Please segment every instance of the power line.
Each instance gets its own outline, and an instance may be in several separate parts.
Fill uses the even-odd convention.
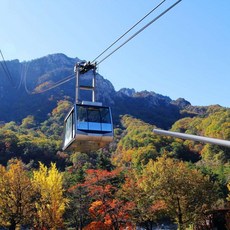
[[[179,0],[176,2],[160,14],[156,17],[143,27],[139,30],[123,43],[114,50],[104,58],[101,61],[97,62],[97,66],[98,65],[104,61],[114,53],[126,44],[140,33],[149,26],[156,21],[170,10],[174,7],[180,2],[183,0]]]
[[[108,47],[93,60],[92,62],[94,62],[100,57],[113,46],[127,34],[133,29],[148,16],[153,12],[167,0],[164,0],[161,2],[148,13],[135,24],[121,36],[116,40]]]
[[[23,77],[22,75],[24,84],[25,91],[28,93],[26,94],[31,94],[33,93],[29,91],[27,87],[27,74],[29,67],[30,63],[27,64],[26,62],[25,67],[23,73]]]
[[[155,7],[147,14],[134,25],[121,36],[107,48],[92,61],[91,63],[95,62],[99,57],[100,57],[108,50],[114,45],[122,38],[128,33],[142,21],[149,15],[154,11],[167,0],[164,0],[161,2]],[[26,84],[26,79],[25,82],[25,89],[27,93],[32,94],[38,94],[43,93],[47,91],[55,88],[73,79],[75,77],[72,77],[73,75],[70,76],[58,82],[54,85],[49,88],[42,91],[37,92],[35,91],[30,92],[27,87]]]
[[[26,71],[25,73],[27,64],[26,62],[21,65],[21,70],[20,79],[17,89],[19,90],[22,84],[24,83],[24,80],[25,76],[24,78]]]
[[[6,75],[10,81],[13,86],[14,86],[14,83],[11,75],[5,60],[3,54],[1,50],[0,51],[1,56],[2,58],[3,62],[4,63],[0,62],[3,69]]]
[[[183,0],[179,0],[176,2],[160,14],[143,27],[139,30],[123,43],[118,47],[114,50],[108,55],[96,64],[98,65],[104,61],[105,60],[122,47],[135,37],[145,29],[161,17],[174,7],[180,2]],[[137,25],[142,21],[150,14],[154,11],[167,0],[164,0],[161,2],[155,7],[147,14],[133,26],[128,30],[114,42],[99,55],[93,60],[93,62],[97,60],[100,57],[107,51],[122,38],[128,33]],[[72,74],[64,79],[59,81],[53,85],[49,88],[42,91],[36,92],[35,90],[31,92],[29,92],[26,86],[25,84],[25,86],[27,93],[34,94],[40,94],[55,88],[75,78],[74,74]]]
[[[28,89],[27,84],[27,73],[29,68],[30,62],[28,65],[26,62],[25,66],[22,71],[23,72],[21,77],[23,80],[25,91],[30,95],[35,94],[33,95],[38,94],[40,94],[46,92],[59,86],[75,78],[76,77],[72,77],[76,74],[72,74],[68,76],[63,79],[58,81],[52,85],[48,88],[43,90],[37,91],[35,90],[36,88],[31,91]]]
[[[7,77],[8,78],[9,78],[5,68],[5,67],[1,61],[0,63],[4,72]],[[10,80],[11,79],[9,79],[9,80]]]
[[[34,89],[31,93],[30,91],[30,94],[40,94],[46,92],[59,86],[75,78],[75,74],[73,74],[69,76],[64,79],[57,82],[49,88],[38,92],[37,93]]]

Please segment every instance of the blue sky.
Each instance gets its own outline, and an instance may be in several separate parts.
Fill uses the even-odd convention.
[[[138,91],[147,90],[166,95],[173,99],[183,97],[194,105],[204,105],[219,104],[223,106],[230,107],[230,0],[217,1],[203,0],[183,0],[177,6],[149,27],[106,60],[99,65],[98,72],[113,83],[116,90],[124,87],[133,88]],[[161,1],[153,0],[33,0],[0,0],[0,47],[6,60],[18,59],[22,61],[26,61],[55,53],[63,53],[70,57],[76,57],[90,61],[94,58]],[[146,24],[175,1],[167,0],[163,6],[157,11],[149,16],[137,29]]]

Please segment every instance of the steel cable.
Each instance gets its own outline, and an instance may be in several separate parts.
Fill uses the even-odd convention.
[[[0,62],[4,72],[5,72],[5,73],[7,77],[11,83],[14,88],[15,85],[13,81],[13,79],[7,65],[2,52],[0,49],[1,58],[2,57],[3,62],[4,63]]]
[[[41,91],[37,92],[33,90],[30,94],[40,94],[46,92],[59,86],[75,78],[75,76],[74,76],[75,74],[73,74],[69,76],[64,79],[59,81],[49,88]]]
[[[97,61],[97,65],[101,64],[104,61],[118,50],[126,44],[135,37],[149,26],[156,21],[166,13],[174,7],[180,2],[183,0],[179,0],[176,2],[160,14],[156,17],[143,27],[139,30],[123,43],[114,50],[109,54],[101,60],[98,63]]]
[[[167,0],[164,0],[161,2],[148,13],[135,24],[121,36],[116,40],[108,47],[93,60],[92,62],[94,62],[100,57],[113,46],[127,34],[133,29],[148,16],[153,12]]]

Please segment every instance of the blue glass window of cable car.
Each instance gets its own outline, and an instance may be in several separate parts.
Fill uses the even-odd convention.
[[[74,110],[71,110],[71,111],[68,116],[65,123],[65,133],[64,142],[64,146],[66,146],[73,140],[74,136]]]
[[[83,105],[77,105],[77,129],[82,131],[94,133],[103,133],[112,132],[112,124],[110,108],[108,107],[93,106]]]

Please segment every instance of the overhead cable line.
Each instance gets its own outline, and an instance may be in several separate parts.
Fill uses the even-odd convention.
[[[31,94],[33,93],[29,91],[27,87],[27,74],[29,67],[30,63],[27,64],[26,62],[25,67],[23,74],[23,79],[25,91],[28,93],[26,94]]]
[[[174,7],[180,2],[183,0],[179,0],[176,2],[160,14],[156,17],[143,27],[139,30],[123,43],[114,50],[109,54],[101,60],[98,63],[97,61],[97,65],[101,64],[104,61],[114,53],[126,44],[135,37],[149,26],[156,21],[170,10]]]
[[[136,36],[153,23],[165,14],[174,7],[180,2],[183,0],[179,0],[176,2],[160,14],[143,27],[139,30],[123,43],[104,58],[103,59],[96,63],[97,66],[105,60],[122,47]],[[128,33],[142,21],[150,14],[154,11],[167,0],[164,0],[161,2],[153,9],[140,20],[133,26],[121,36],[106,49],[91,62],[91,63],[94,62],[100,57],[107,51],[122,38]],[[42,91],[36,92],[35,90],[31,92],[28,91],[27,86],[25,90],[31,94],[38,94],[43,93],[50,90],[55,88],[75,78],[74,74],[72,74],[64,79],[59,81],[49,88]]]
[[[14,83],[11,75],[5,60],[3,54],[1,50],[0,51],[0,52],[2,58],[3,62],[4,63],[0,62],[3,69],[3,70],[13,86],[14,86]]]
[[[0,63],[4,72],[7,77],[8,78],[9,78],[5,68],[5,67],[1,61]],[[10,80],[11,79],[9,79],[9,80]]]
[[[17,88],[18,91],[23,83],[24,83],[25,86],[24,80],[25,78],[25,75],[27,72],[28,67],[27,69],[27,63],[26,62],[22,64],[21,67],[20,81]]]
[[[31,92],[29,93],[32,94],[40,94],[46,92],[59,86],[75,78],[75,73],[69,76],[64,79],[57,82],[49,88],[47,89],[45,89],[41,91],[37,92],[34,90]]]
[[[100,57],[113,46],[127,34],[133,29],[141,22],[153,12],[167,0],[164,0],[162,1],[148,13],[135,24],[121,36],[116,40],[108,47],[93,60],[92,62],[94,62]]]

